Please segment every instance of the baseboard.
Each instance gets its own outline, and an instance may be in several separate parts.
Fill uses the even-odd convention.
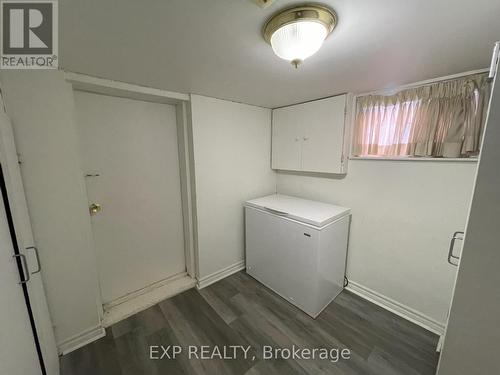
[[[105,329],[101,326],[96,326],[84,332],[71,337],[59,343],[58,344],[58,350],[60,355],[65,355],[86,345],[105,336]]]
[[[103,327],[108,327],[112,325],[152,306],[164,300],[194,287],[197,282],[185,273],[180,277],[176,277],[167,279],[161,282],[156,283],[112,302],[104,305],[104,312],[102,322]]]
[[[443,324],[407,306],[368,288],[349,280],[349,285],[345,288],[349,291],[397,315],[430,331],[438,335],[443,335],[445,328]]]
[[[182,279],[188,276],[187,272],[183,272],[167,278],[146,286],[146,287],[140,289],[129,293],[123,296],[109,302],[103,304],[103,310],[109,310],[116,306],[127,302],[135,299],[143,295],[147,294],[160,288],[164,286],[171,285],[175,280]]]
[[[90,329],[58,343],[58,350],[60,355],[65,355],[88,344],[105,336],[105,328],[153,305],[172,296],[194,287],[196,283],[194,279],[184,274],[182,274],[149,286],[139,291],[130,294],[117,300],[105,305],[102,325]]]
[[[235,273],[245,269],[245,260],[240,261],[222,269],[211,274],[198,279],[197,286],[198,290],[204,288],[214,283]]]

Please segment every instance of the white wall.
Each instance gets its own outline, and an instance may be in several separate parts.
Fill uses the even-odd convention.
[[[352,217],[347,274],[353,284],[358,284],[424,315],[442,326],[445,321],[450,302],[456,269],[447,263],[447,252],[452,232],[464,229],[471,196],[476,162],[446,162],[349,160],[349,173],[344,177],[317,177],[278,173],[277,188],[279,193],[328,202],[352,208]]]
[[[12,119],[17,149],[22,161],[21,170],[36,244],[40,252],[43,278],[58,345],[63,347],[68,339],[94,329],[100,324],[99,308],[100,302],[96,264],[93,248],[87,204],[77,145],[75,114],[72,88],[64,79],[63,73],[58,71],[3,71],[0,76],[7,113]]]
[[[271,134],[271,110],[263,108],[200,96],[192,94],[192,121],[194,156],[194,167],[196,190],[199,274],[199,278],[203,279],[227,267],[244,261],[244,215],[243,204],[247,199],[274,193],[276,179],[275,174],[270,168]]]

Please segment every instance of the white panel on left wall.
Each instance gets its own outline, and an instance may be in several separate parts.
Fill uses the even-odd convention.
[[[64,80],[63,71],[3,71],[0,76],[6,109],[12,120],[17,149],[22,162],[21,169],[36,244],[39,249],[44,270],[43,277],[50,311],[55,327],[55,334],[60,351],[68,351],[104,333],[100,326],[101,304],[96,265],[83,178],[77,144],[77,137],[72,86]]]
[[[244,267],[244,212],[243,205],[246,200],[275,193],[276,177],[270,166],[271,140],[271,110],[264,108],[195,95],[191,95],[191,103],[197,214],[198,254],[199,267],[198,271],[199,285],[203,287],[231,273]]]

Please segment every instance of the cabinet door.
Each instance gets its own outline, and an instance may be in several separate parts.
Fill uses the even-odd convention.
[[[300,170],[301,166],[301,141],[302,139],[299,128],[299,123],[297,120],[299,109],[295,106],[280,108],[273,111],[272,136],[272,168],[286,170]]]
[[[342,165],[344,138],[346,95],[338,96],[301,104],[298,119],[300,125],[302,136],[302,160],[301,167],[303,171],[330,173],[343,173]]]
[[[2,339],[0,351],[0,373],[12,375],[41,375],[42,373],[33,335],[33,329],[30,323],[30,319],[22,286],[19,282],[21,278],[17,258],[13,257],[14,253],[14,246],[12,240],[12,232],[9,233],[9,226],[5,203],[0,195],[0,294],[2,306],[0,310],[0,332]]]

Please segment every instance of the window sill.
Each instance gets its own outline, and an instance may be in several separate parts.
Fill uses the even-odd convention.
[[[478,157],[464,158],[443,158],[421,157],[380,157],[358,156],[350,156],[348,160],[361,160],[384,161],[395,161],[426,162],[478,162]]]

